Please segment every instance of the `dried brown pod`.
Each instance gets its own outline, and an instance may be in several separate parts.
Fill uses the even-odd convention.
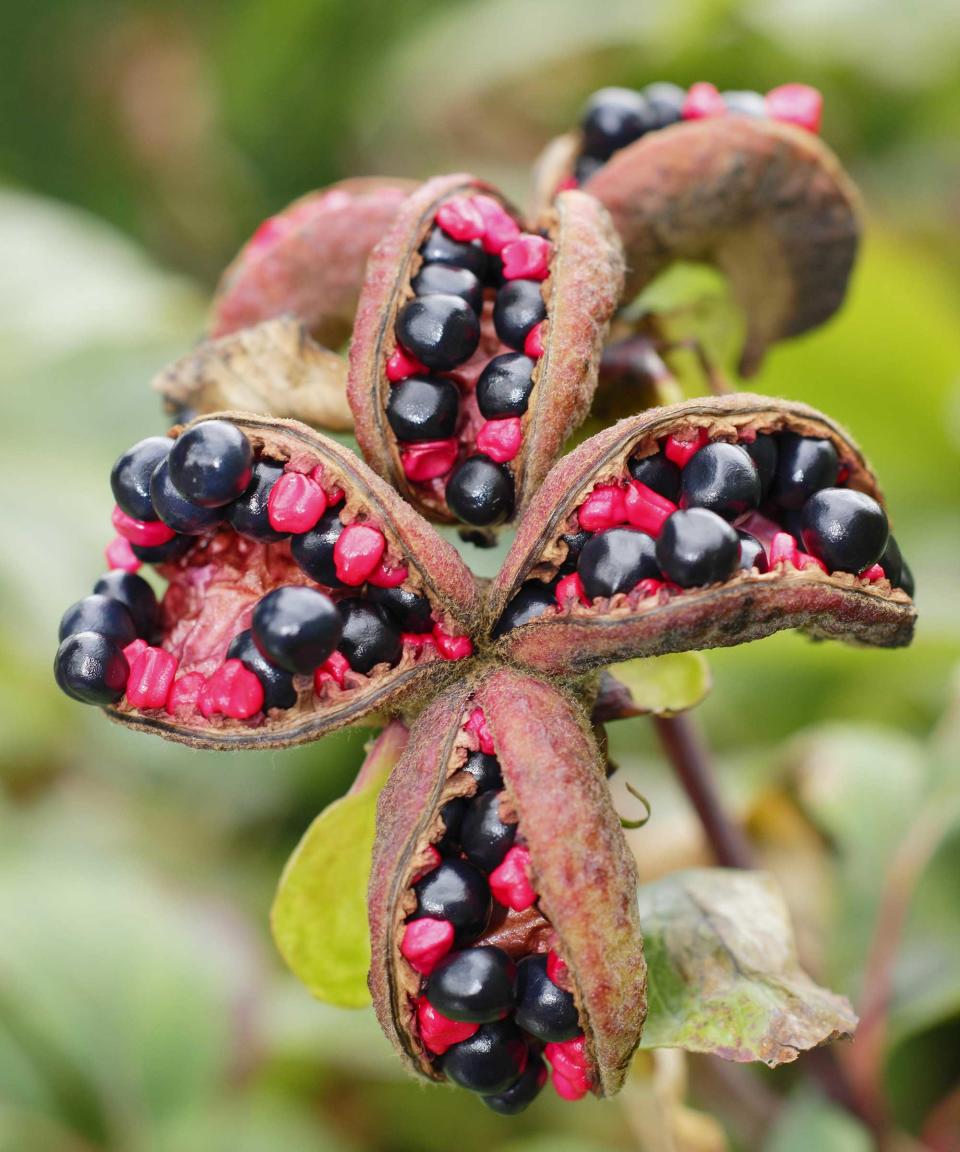
[[[288,313],[299,318],[319,343],[336,350],[350,336],[358,296],[369,251],[384,234],[405,197],[417,186],[411,181],[382,177],[347,179],[298,199],[278,214],[265,221],[224,272],[213,303],[209,332],[213,339]]]
[[[685,122],[651,133],[613,155],[583,186],[609,210],[623,242],[628,270],[625,295],[631,299],[675,260],[711,262],[726,274],[747,321],[747,336],[740,367],[745,376],[755,372],[771,342],[807,331],[828,319],[842,303],[857,250],[860,232],[858,194],[836,157],[818,137],[791,125],[767,119],[732,117]],[[553,140],[540,159],[535,178],[534,204],[546,204],[572,172],[580,137],[572,134]]]
[[[457,553],[352,452],[300,423],[229,411],[204,418],[179,431],[179,438],[210,426],[234,428],[252,453],[253,474],[244,496],[220,508],[180,507],[176,493],[155,507],[197,535],[175,535],[161,520],[143,524],[115,512],[117,529],[137,539],[156,531],[171,537],[152,547],[133,547],[167,581],[157,633],[141,635],[126,655],[131,674],[125,691],[106,711],[117,722],[201,748],[258,748],[299,744],[441,683],[473,649],[468,638],[479,612],[476,583]],[[289,586],[315,589],[334,601],[343,620],[343,641],[313,675],[288,673],[260,655],[248,630],[255,607],[272,590]],[[351,612],[358,634],[347,648]],[[239,678],[235,682],[223,672],[230,664]],[[149,641],[151,655],[136,662]],[[252,677],[236,670],[238,660]],[[203,514],[204,524],[187,524]]]
[[[544,1045],[561,1095],[612,1094],[620,1088],[645,1017],[645,967],[636,908],[636,870],[606,788],[604,767],[581,707],[551,686],[502,667],[459,682],[434,701],[414,723],[406,751],[381,796],[369,894],[372,953],[370,985],[379,1021],[409,1069],[433,1079],[451,1078],[481,1093],[489,1064],[514,1060],[513,1077],[527,1070],[515,1093],[537,1092],[546,1075],[539,1056]],[[475,808],[495,800],[510,835],[510,848],[476,836]],[[487,965],[476,1004],[458,1003],[458,970],[476,960],[480,948]],[[492,1021],[518,964],[520,990],[505,1008],[510,1017],[495,1024],[488,1051],[472,1039],[484,1019]],[[544,978],[545,971],[567,991],[564,1004],[541,1007],[533,983]],[[452,925],[444,942],[430,950],[425,915],[430,927]],[[463,893],[452,892],[443,870],[466,886]],[[468,806],[463,814],[451,815],[451,803]],[[511,860],[521,860],[519,880],[511,871]],[[510,1100],[490,1105],[507,1111]]]
[[[583,443],[553,469],[527,511],[505,563],[489,591],[487,615],[504,657],[552,673],[575,673],[633,657],[743,643],[786,628],[800,628],[815,636],[885,647],[908,645],[914,629],[911,577],[888,530],[877,481],[856,444],[833,421],[805,405],[735,393],[656,409],[622,422]],[[694,491],[690,462],[701,448],[720,443],[740,446],[739,454],[720,450],[735,471],[760,443],[770,454],[754,471],[767,474],[742,511],[711,507],[714,496]],[[857,561],[851,565],[817,543],[818,526],[805,508],[817,488],[852,506],[853,519],[835,525]],[[690,508],[713,535],[703,555],[685,554],[679,526],[691,529]],[[649,471],[653,464],[667,472],[668,496],[650,488],[649,482],[667,490]],[[688,508],[676,522],[677,503]]]
[[[430,519],[486,527],[507,520],[526,505],[568,436],[587,414],[596,383],[597,366],[608,321],[619,299],[623,270],[620,248],[605,212],[594,199],[577,192],[562,193],[528,232],[517,212],[492,188],[466,175],[433,178],[405,201],[390,230],[371,255],[350,352],[349,397],[362,450],[371,465]],[[434,277],[464,285],[438,291]],[[463,292],[464,305],[450,300],[455,291]]]

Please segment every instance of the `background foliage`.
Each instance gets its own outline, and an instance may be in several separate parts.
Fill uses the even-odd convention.
[[[854,171],[870,207],[867,241],[847,308],[827,329],[774,351],[755,387],[818,404],[852,428],[884,479],[898,537],[917,575],[921,616],[916,645],[905,653],[866,653],[783,636],[709,656],[715,688],[699,712],[720,759],[725,790],[789,897],[806,969],[856,1002],[867,1032],[842,1055],[909,1141],[955,1149],[960,1119],[960,825],[957,792],[960,529],[960,280],[959,23],[951,0],[834,0],[793,5],[777,0],[610,0],[589,6],[569,0],[292,0],[174,3],[41,0],[5,9],[0,55],[0,393],[3,415],[0,685],[0,1151],[7,1152],[431,1151],[598,1152],[632,1149],[866,1149],[867,1133],[802,1079],[803,1063],[771,1075],[676,1053],[644,1054],[618,1104],[544,1102],[508,1123],[458,1095],[405,1082],[370,1013],[326,1010],[284,971],[267,938],[267,911],[283,862],[316,812],[349,784],[366,735],[340,734],[315,747],[269,755],[195,753],[117,729],[57,694],[49,671],[59,613],[97,578],[108,530],[108,468],[118,451],[162,424],[148,378],[199,336],[215,275],[259,219],[306,189],[346,175],[380,171],[414,176],[467,166],[523,197],[529,160],[598,85],[668,79],[761,89],[802,78],[826,92],[825,136]],[[653,804],[653,820],[631,836],[645,880],[709,858],[641,718],[611,728],[612,755]]]

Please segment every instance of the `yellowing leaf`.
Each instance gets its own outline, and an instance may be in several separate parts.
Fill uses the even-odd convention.
[[[699,704],[711,690],[712,680],[710,669],[705,657],[700,652],[686,652],[633,660],[613,665],[609,670],[615,678],[629,690],[635,710],[632,714],[669,715],[688,710]]]

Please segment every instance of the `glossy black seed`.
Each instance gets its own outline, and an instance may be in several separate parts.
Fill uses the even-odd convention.
[[[425,264],[443,264],[467,269],[480,279],[484,279],[487,271],[487,255],[479,241],[459,242],[448,236],[439,226],[434,226],[419,250]]]
[[[526,1069],[516,1083],[502,1093],[482,1097],[483,1103],[492,1110],[502,1115],[516,1115],[524,1111],[533,1101],[545,1085],[548,1073],[544,1060],[538,1055],[530,1054]]]
[[[903,557],[898,544],[894,536],[890,533],[884,552],[879,562],[892,586],[901,588],[912,597],[914,589],[912,574]]]
[[[574,165],[574,177],[578,185],[582,186],[588,182],[604,165],[605,161],[589,156],[581,155],[576,158]]]
[[[802,539],[805,550],[822,561],[830,571],[860,572],[877,562],[888,545],[889,527],[886,515],[878,502],[866,494],[847,488],[826,488],[812,495],[804,505],[802,515]]]
[[[498,637],[531,621],[556,608],[555,585],[536,580],[526,582],[507,605],[494,630],[493,637]]]
[[[309,674],[327,660],[339,644],[342,631],[342,620],[333,601],[321,591],[302,586],[287,586],[272,590],[261,598],[254,609],[251,628],[256,646],[268,660],[292,673]]]
[[[506,952],[496,947],[475,947],[449,954],[441,960],[428,978],[425,989],[426,998],[437,1011],[452,1020],[471,1023],[488,1023],[500,1019],[512,1009],[517,981],[517,968]]]
[[[462,946],[477,938],[486,929],[492,906],[492,898],[487,880],[479,870],[465,860],[448,858],[413,885],[417,900],[416,918],[425,917],[449,920],[454,926],[458,945]]]
[[[481,1026],[472,1037],[452,1046],[440,1059],[440,1068],[448,1078],[463,1088],[485,1095],[494,1095],[504,1092],[516,1083],[525,1067],[527,1048],[521,1033],[510,1019]]]
[[[546,308],[539,281],[517,279],[506,282],[497,292],[494,308],[494,323],[497,334],[504,344],[519,351],[523,350],[526,337],[531,329],[546,317]]]
[[[681,86],[667,82],[656,82],[646,86],[642,91],[650,111],[651,130],[664,128],[680,121],[687,93]]]
[[[133,620],[137,636],[150,641],[155,635],[160,623],[160,609],[155,593],[149,583],[137,574],[115,569],[103,575],[93,587],[93,593],[113,598],[126,606]]]
[[[599,90],[591,96],[584,110],[581,121],[584,154],[602,160],[608,159],[613,153],[638,139],[656,123],[644,96],[639,92],[624,88],[610,87]]]
[[[254,463],[251,481],[242,495],[227,507],[227,520],[236,532],[245,538],[261,542],[275,542],[286,538],[291,534],[277,531],[272,527],[269,520],[268,500],[271,490],[284,471],[283,466],[267,460],[260,460]]]
[[[169,456],[170,479],[177,490],[188,502],[208,508],[220,507],[242,495],[251,480],[253,450],[245,434],[231,422],[222,420],[207,420],[189,429],[176,440]]]
[[[751,91],[723,91],[721,95],[728,113],[732,115],[739,115],[754,118],[767,118],[768,113],[764,96],[759,93]]]
[[[480,527],[498,524],[509,517],[513,511],[514,497],[514,480],[508,469],[482,454],[477,454],[463,461],[455,468],[447,482],[445,493],[449,509],[462,521]]]
[[[596,534],[583,546],[577,567],[585,592],[591,600],[600,597],[611,597],[620,592],[629,592],[642,580],[647,578],[660,579],[661,573],[656,558],[655,541],[648,535],[634,528],[616,527]]]
[[[428,598],[403,587],[383,588],[368,585],[366,593],[367,599],[382,606],[398,626],[402,632],[419,634],[431,632],[433,627],[432,607]]]
[[[458,296],[465,300],[478,316],[483,306],[483,286],[478,277],[467,268],[441,263],[423,265],[411,284],[414,293],[419,296],[439,294]]]
[[[561,574],[565,575],[575,571],[580,554],[585,544],[592,536],[591,532],[583,530],[577,533],[563,534],[562,539],[567,545],[567,554],[560,568]]]
[[[168,437],[148,437],[134,445],[120,456],[113,466],[110,479],[112,492],[119,507],[130,516],[141,521],[155,521],[159,518],[153,506],[150,490],[150,479],[156,466],[169,455],[173,442]]]
[[[465,797],[457,797],[443,804],[439,812],[444,824],[444,834],[435,846],[442,855],[448,855],[459,851],[459,836],[462,819],[469,800]]]
[[[247,629],[234,637],[227,650],[227,658],[240,660],[246,668],[258,677],[264,692],[263,710],[267,711],[272,708],[287,709],[293,706],[297,700],[297,693],[294,687],[292,674],[267,660],[257,647],[251,630]]]
[[[737,534],[740,542],[740,551],[739,568],[746,570],[756,569],[761,573],[768,572],[768,560],[762,544],[754,537],[747,532],[738,530]]]
[[[54,663],[55,680],[62,691],[74,699],[84,703],[103,706],[118,702],[124,694],[129,671],[128,663],[118,643],[107,636],[91,631],[82,631],[68,636],[59,646]]]
[[[343,632],[339,648],[354,671],[367,674],[377,665],[385,663],[394,666],[402,655],[402,644],[400,633],[385,610],[381,606],[359,598],[351,598],[339,602],[337,606],[343,622]]]
[[[738,566],[740,539],[730,524],[708,509],[693,508],[672,514],[665,522],[656,545],[656,557],[666,577],[682,587],[693,587],[726,580]]]
[[[905,560],[902,563],[902,568],[899,586],[909,597],[914,597],[915,591],[915,583],[912,571]]]
[[[303,572],[316,582],[331,588],[343,587],[343,583],[337,577],[334,558],[334,547],[343,529],[343,525],[336,509],[329,509],[311,531],[294,536],[291,543],[291,551],[293,558]]]
[[[182,535],[176,535],[170,540],[161,545],[151,546],[141,546],[132,544],[131,549],[136,557],[144,563],[153,564],[171,563],[187,553],[195,542],[190,536]]]
[[[386,410],[389,423],[397,439],[402,442],[416,442],[444,439],[454,435],[459,411],[460,392],[456,385],[450,380],[421,376],[411,376],[391,386]]]
[[[61,619],[59,629],[59,640],[63,641],[69,636],[84,632],[94,632],[113,640],[122,649],[137,638],[137,631],[132,614],[124,603],[107,595],[92,594],[76,602],[67,609]]]
[[[564,990],[548,978],[546,969],[547,959],[543,954],[526,957],[519,965],[517,984],[517,1003],[515,1018],[518,1026],[544,1042],[562,1042],[570,1039],[580,1032],[578,1012],[572,994]]]
[[[753,442],[748,443],[744,442],[741,446],[746,450],[755,464],[760,481],[761,489],[761,499],[766,497],[776,472],[778,457],[777,441],[774,436],[766,434],[758,434]]]
[[[770,489],[770,495],[782,508],[799,510],[815,491],[835,485],[839,472],[839,459],[835,448],[829,440],[804,437],[794,433],[783,433],[777,439],[778,456],[776,469]]]
[[[428,367],[436,371],[447,371],[457,367],[470,358],[479,346],[480,326],[477,314],[460,296],[444,295],[433,295],[410,300],[398,312],[395,328],[397,339],[404,348]]]
[[[202,534],[218,526],[223,519],[224,509],[217,507],[202,507],[186,499],[173,484],[169,472],[169,460],[164,460],[156,467],[151,480],[151,493],[155,509],[161,520],[178,533],[189,536]]]
[[[491,789],[499,789],[503,788],[503,782],[500,764],[496,756],[478,751],[470,754],[464,765],[464,770],[472,775],[477,783],[477,794],[484,793]]]
[[[685,507],[700,507],[709,509],[728,520],[732,520],[758,507],[761,487],[757,468],[748,453],[739,445],[717,442],[706,445],[694,454],[683,469],[681,476],[681,505]]]
[[[510,353],[497,356],[490,360],[481,374],[477,383],[476,394],[478,405],[483,416],[488,419],[523,415],[527,410],[529,397],[533,387],[532,374],[535,364],[534,360],[521,353]]]
[[[471,862],[486,872],[492,872],[501,862],[516,838],[517,824],[504,822],[500,816],[500,805],[504,793],[489,791],[476,796],[471,800],[463,817],[460,832],[460,843],[464,853]]]
[[[631,459],[628,464],[629,471],[634,479],[675,503],[679,500],[681,485],[681,470],[673,461],[669,460],[662,451],[640,459]]]

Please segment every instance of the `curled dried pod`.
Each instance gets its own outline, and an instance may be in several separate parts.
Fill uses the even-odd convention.
[[[115,569],[63,616],[55,670],[60,686],[74,698],[104,706],[113,720],[193,746],[223,748],[284,746],[304,742],[441,682],[456,662],[473,654],[469,635],[478,610],[476,583],[455,551],[352,453],[304,425],[243,413],[219,413],[163,437],[149,437],[122,454],[111,471],[117,539],[108,551]],[[135,569],[150,562],[167,585],[160,602]]]
[[[623,270],[620,245],[600,204],[576,191],[558,196],[537,225],[527,230],[517,212],[492,188],[464,175],[431,179],[405,201],[391,229],[371,255],[351,346],[348,391],[360,444],[369,463],[421,511],[434,520],[463,523],[486,529],[513,518],[542,480],[570,432],[585,418],[593,394],[603,338],[620,294]]]
[[[287,313],[299,318],[319,344],[336,349],[346,341],[352,329],[357,300],[370,250],[386,231],[405,197],[417,186],[408,180],[376,177],[345,180],[302,197],[277,214],[265,220],[223,274],[213,304],[208,334],[214,339]]]
[[[860,231],[858,194],[836,157],[816,135],[794,124],[760,116],[721,115],[703,119],[676,120],[652,128],[605,160],[583,164],[583,135],[576,132],[553,141],[540,159],[535,190],[536,203],[548,203],[557,189],[579,184],[608,208],[622,240],[627,263],[626,297],[631,299],[675,260],[712,263],[726,275],[748,325],[740,368],[746,376],[757,370],[769,344],[822,324],[842,303],[857,251]]]
[[[372,951],[370,985],[379,1021],[410,1070],[435,1080],[447,1079],[479,1093],[497,1112],[519,1112],[543,1088],[550,1063],[555,1089],[567,1099],[617,1092],[640,1036],[645,1014],[645,967],[636,906],[636,869],[609,798],[603,764],[580,708],[553,688],[509,669],[498,669],[455,685],[432,703],[414,723],[406,751],[381,796],[369,896]]]
[[[513,546],[489,593],[488,620],[506,657],[539,669],[580,671],[631,657],[736,644],[789,628],[861,644],[892,647],[910,643],[915,617],[912,576],[891,533],[876,479],[856,445],[838,425],[806,405],[735,393],[656,409],[622,422],[583,443],[552,470],[521,523]]]

